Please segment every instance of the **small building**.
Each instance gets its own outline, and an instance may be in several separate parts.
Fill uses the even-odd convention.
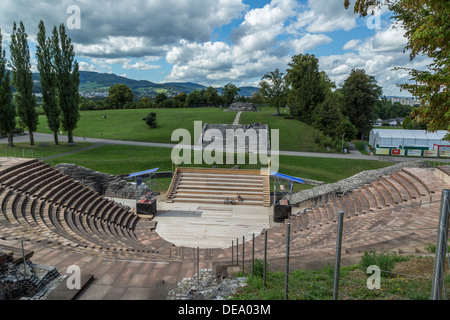
[[[445,135],[447,134],[447,131],[441,130],[434,132],[428,132],[424,130],[389,129],[374,129],[370,131],[369,144],[375,148],[388,148],[403,149],[414,148],[424,150],[434,150],[435,145],[449,145],[448,141],[443,140]]]

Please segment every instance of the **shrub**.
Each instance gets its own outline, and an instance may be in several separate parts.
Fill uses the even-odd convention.
[[[151,112],[144,118],[143,119],[150,128],[155,128],[157,127],[156,114],[155,112]]]
[[[382,252],[378,254],[374,251],[369,252],[365,252],[362,258],[361,257],[360,265],[365,268],[374,265],[378,266],[381,270],[381,276],[387,276],[391,272],[397,262],[409,261],[411,257],[407,256],[399,256],[394,252],[390,253]]]
[[[259,259],[255,259],[254,264],[254,276],[259,277],[263,277],[264,267],[264,261]],[[266,271],[269,270],[268,265],[266,262]]]
[[[436,253],[436,245],[431,243],[427,243],[426,247],[425,245],[425,250],[430,253]]]

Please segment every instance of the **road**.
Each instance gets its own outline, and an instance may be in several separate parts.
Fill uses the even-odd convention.
[[[344,159],[367,160],[379,160],[379,157],[375,156],[370,156],[362,154],[355,148],[350,148],[349,153],[345,154],[333,153],[319,153],[309,152],[287,151],[279,151],[280,155],[303,157],[312,157],[327,158]],[[106,145],[122,145],[167,148],[173,148],[179,144],[148,142],[131,141],[93,138],[79,137],[74,137],[74,142],[88,142],[93,143],[97,146]],[[36,143],[47,142],[53,142],[53,135],[44,133],[34,133],[34,138]],[[425,158],[409,157],[381,157],[384,158],[389,158],[396,162],[420,160],[424,160]],[[14,136],[14,143],[24,143],[29,142],[29,134],[21,135]],[[426,158],[426,161],[433,161],[445,163],[450,163],[450,159],[445,159],[439,158],[435,159],[431,158]],[[58,138],[60,142],[68,142],[67,136],[59,135]],[[7,144],[7,139],[5,136],[0,139],[0,144]]]

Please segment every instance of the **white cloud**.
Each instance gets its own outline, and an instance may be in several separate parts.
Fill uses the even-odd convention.
[[[126,70],[154,70],[162,68],[160,65],[148,64],[147,62],[155,60],[155,57],[146,57],[139,60],[133,61],[132,59],[128,58],[90,58],[91,64],[84,62],[80,62],[80,69],[84,71],[92,71],[112,73],[112,65],[118,65],[122,68]],[[81,69],[82,63],[83,65],[83,69]]]
[[[295,48],[295,54],[304,53],[321,45],[326,44],[332,42],[331,38],[325,35],[321,34],[317,35],[308,33],[301,38],[300,39],[296,39],[291,41],[291,45]]]
[[[84,71],[99,72],[99,69],[95,66],[86,62],[82,61],[80,61],[79,64],[79,69],[80,71]]]
[[[257,8],[250,11],[246,14],[243,22],[234,32],[233,42],[243,50],[249,52],[267,49],[275,44],[277,37],[285,32],[285,24],[287,20],[295,15],[295,9],[298,5],[296,1],[288,0],[273,0],[271,3],[267,4],[262,8]]]
[[[403,52],[407,40],[403,36],[405,31],[400,26],[395,28],[392,25],[384,29],[377,30],[373,36],[364,40],[351,40],[344,45],[344,49],[353,51],[340,55],[323,56],[319,58],[321,69],[327,72],[331,80],[335,81],[337,85],[342,85],[344,81],[348,76],[352,69],[364,69],[366,73],[376,78],[378,85],[382,87],[385,95],[409,95],[405,92],[401,93],[397,85],[403,83],[408,82],[409,78],[408,73],[403,70],[392,70],[396,67],[406,67],[418,69],[424,69],[425,66],[430,63],[429,59],[422,57],[418,57],[412,63],[409,58],[409,52]]]
[[[137,70],[151,70],[160,69],[161,67],[160,65],[156,65],[148,64],[143,61],[138,61],[134,63],[127,61],[122,66],[123,68],[128,70],[132,69]]]
[[[248,83],[257,83],[264,74],[277,68],[281,69],[286,68],[293,54],[299,50],[305,51],[332,40],[324,35],[305,35],[299,39],[285,39],[286,30],[290,20],[295,17],[299,5],[297,1],[289,0],[274,0],[261,8],[256,8],[248,11],[244,17],[243,22],[232,32],[232,43],[228,44],[222,41],[200,43],[183,40],[169,51],[166,56],[167,62],[174,65],[166,80],[171,81],[190,81],[197,78],[200,82],[217,84],[232,81],[244,81]]]
[[[310,52],[327,44],[337,44],[336,52],[316,54],[320,61],[320,67],[338,84],[342,83],[353,68],[365,69],[367,73],[373,75],[386,92],[397,91],[395,84],[405,82],[409,78],[405,71],[391,71],[395,66],[408,66],[419,69],[424,68],[430,60],[418,56],[413,62],[409,61],[409,53],[402,53],[406,43],[402,28],[391,28],[389,19],[381,19],[381,29],[371,31],[373,36],[366,38],[356,36],[353,30],[359,24],[365,29],[365,21],[353,13],[353,8],[345,9],[342,0],[266,0],[257,8],[251,8],[241,0],[168,0],[164,1],[132,0],[125,2],[74,0],[55,1],[1,0],[0,5],[0,24],[4,38],[4,48],[8,46],[13,21],[23,21],[31,42],[35,41],[39,20],[44,20],[49,36],[54,25],[64,24],[69,16],[66,11],[69,5],[77,4],[81,11],[81,30],[67,30],[74,43],[82,70],[112,73],[113,68],[119,67],[131,77],[133,70],[147,70],[150,74],[166,76],[165,81],[191,81],[211,85],[222,85],[227,82],[257,84],[264,74],[277,68],[283,71],[288,65],[293,55]],[[162,59],[173,66],[171,70],[163,68]],[[349,30],[352,38],[339,42]],[[384,17],[387,12],[385,6],[381,12]],[[222,30],[230,32],[222,37]]]
[[[343,29],[343,30],[348,31],[356,27],[356,16],[353,12],[353,8],[345,9],[342,0],[308,0],[308,10],[303,10],[298,14],[296,22],[292,25],[291,30],[300,29],[304,29],[308,32],[313,33],[321,33],[339,30]]]
[[[357,39],[353,39],[349,41],[343,46],[344,51],[345,50],[350,50],[354,49],[359,45],[361,40]]]
[[[159,56],[164,55],[167,48],[182,39],[201,42],[208,41],[214,29],[227,24],[241,15],[248,7],[240,0],[199,0],[195,1],[181,0],[150,1],[140,0],[131,0],[124,2],[101,0],[95,1],[78,1],[74,4],[79,6],[81,14],[81,30],[68,30],[69,35],[77,46],[77,54],[93,57],[120,57],[129,56],[138,57],[154,55]],[[41,19],[45,21],[49,33],[55,24],[66,23],[70,16],[67,12],[68,5],[74,5],[73,0],[56,1],[2,0],[0,4],[0,25],[11,28],[14,20],[23,20],[29,34],[37,34],[37,27]]]

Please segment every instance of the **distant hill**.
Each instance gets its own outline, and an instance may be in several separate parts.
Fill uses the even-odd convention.
[[[184,92],[188,94],[193,91],[206,89],[207,87],[196,83],[186,82],[177,82],[160,84],[145,80],[136,80],[108,73],[98,73],[96,72],[80,71],[80,83],[79,90],[81,93],[98,92],[108,92],[110,87],[116,84],[125,84],[138,96],[154,96],[160,92],[164,92],[171,96]],[[259,90],[255,87],[241,87],[240,95],[245,96],[250,96]],[[40,93],[41,89],[39,80],[40,78],[38,73],[33,74],[34,88],[34,93]],[[222,88],[218,88],[219,92]]]

